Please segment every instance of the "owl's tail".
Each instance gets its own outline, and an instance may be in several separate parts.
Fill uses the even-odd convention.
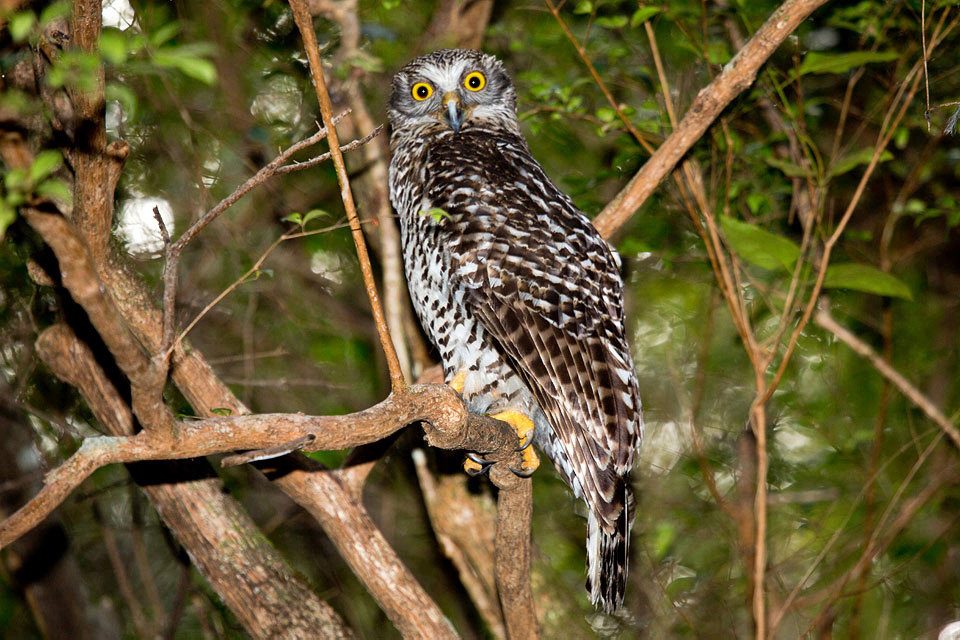
[[[626,478],[621,478],[615,497],[616,502],[623,500],[619,516],[610,524],[595,510],[591,508],[588,519],[587,560],[587,576],[586,587],[590,594],[593,605],[607,613],[613,613],[623,604],[628,568],[630,533],[632,526],[635,508],[635,501],[633,493]]]

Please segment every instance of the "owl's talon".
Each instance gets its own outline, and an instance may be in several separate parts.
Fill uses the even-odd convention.
[[[483,474],[493,463],[484,459],[477,454],[472,452],[468,452],[464,461],[463,466],[465,472],[472,477]]]
[[[508,423],[515,431],[519,440],[519,447],[514,450],[522,454],[522,462],[519,469],[510,467],[511,472],[520,477],[525,478],[530,477],[539,466],[540,460],[532,446],[535,426],[532,420],[523,413],[511,409],[491,416],[494,418]]]

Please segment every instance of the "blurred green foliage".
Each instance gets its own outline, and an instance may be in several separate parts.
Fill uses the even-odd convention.
[[[960,308],[960,143],[940,133],[960,97],[956,1],[830,2],[804,23],[688,155],[702,169],[710,206],[718,213],[726,246],[739,256],[749,316],[761,339],[773,337],[793,277],[807,290],[816,274],[809,265],[847,207],[870,160],[888,108],[910,70],[921,64],[921,3],[929,42],[935,30],[947,33],[928,57],[924,88],[915,94],[834,252],[826,282],[835,317],[884,356],[956,422],[960,393],[957,313]],[[546,600],[545,636],[741,637],[750,634],[749,584],[735,519],[722,505],[748,504],[738,493],[752,458],[742,455],[754,375],[679,189],[668,179],[617,236],[628,282],[628,315],[648,427],[636,479],[640,497],[626,616],[612,621],[594,615],[583,592],[584,521],[567,489],[547,465],[535,477],[536,585]],[[772,612],[790,599],[779,635],[794,638],[832,628],[841,637],[929,637],[960,615],[960,564],[957,453],[929,420],[844,345],[813,325],[804,330],[784,380],[769,404],[769,601]],[[133,147],[117,192],[117,209],[148,196],[170,203],[174,236],[284,148],[314,132],[318,115],[296,29],[285,2],[229,0],[217,3],[105,2],[106,25],[95,56],[64,50],[45,73],[46,91],[90,87],[105,66],[108,133]],[[649,157],[620,118],[658,145],[671,131],[644,26],[652,26],[679,114],[738,51],[732,35],[753,33],[779,3],[739,0],[709,3],[684,0],[670,3],[569,2],[561,13],[616,100],[610,105],[549,12],[539,2],[497,2],[483,48],[502,57],[517,83],[520,116],[532,150],[558,184],[590,215],[597,213]],[[368,407],[389,389],[347,229],[284,242],[263,267],[205,317],[190,337],[242,400],[256,412],[342,413]],[[36,331],[52,321],[58,302],[48,290],[31,285],[23,265],[38,245],[14,210],[35,195],[70,202],[55,136],[27,173],[4,170],[0,206],[0,313],[4,374],[47,465],[54,465],[96,426],[76,396],[30,357]],[[339,195],[331,165],[277,178],[242,200],[192,244],[182,263],[181,325],[245,271],[284,232],[343,221]],[[429,527],[408,453],[420,441],[410,432],[394,443],[367,489],[367,503],[386,535],[465,637],[486,635]],[[172,598],[179,567],[160,523],[119,468],[99,473],[61,510],[92,601],[109,597],[130,635],[131,623],[103,550],[101,525],[127,532],[137,511],[157,581]],[[316,525],[247,469],[229,471],[226,481],[276,544],[364,638],[396,635]],[[340,83],[358,83],[375,119],[384,121],[390,74],[429,45],[423,38],[436,2],[360,1],[361,47],[349,57],[338,56],[339,28],[321,17],[315,22],[323,51]],[[0,70],[9,74],[42,45],[46,26],[68,14],[69,2],[10,13],[0,37]],[[194,574],[194,594],[176,637],[193,637],[212,619],[220,638],[243,635],[228,613]],[[6,575],[0,577],[0,627],[37,635],[20,594]],[[36,95],[4,90],[0,110],[24,120],[57,117]],[[797,199],[805,189],[816,196],[818,220],[806,242]],[[126,240],[143,277],[156,286],[162,264]],[[453,473],[457,456],[436,453],[435,466]],[[773,127],[762,113],[773,109],[785,128]],[[340,464],[345,452],[320,455],[326,464]],[[191,407],[172,397],[185,416]],[[850,572],[865,557],[864,572]]]

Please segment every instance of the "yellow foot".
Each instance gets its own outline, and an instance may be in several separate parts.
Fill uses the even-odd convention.
[[[512,409],[490,416],[496,419],[510,424],[517,434],[519,441],[518,449],[522,455],[521,469],[511,469],[517,476],[528,477],[540,466],[540,461],[536,453],[531,445],[535,427],[533,421],[523,413]]]
[[[449,383],[449,386],[457,392],[457,393],[462,395],[465,384],[466,379],[468,372],[467,370],[459,370],[454,376]]]
[[[471,476],[475,476],[484,472],[489,465],[487,465],[473,457],[467,456],[463,463],[463,468],[466,473]]]

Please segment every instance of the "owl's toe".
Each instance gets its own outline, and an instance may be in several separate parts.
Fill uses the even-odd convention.
[[[447,384],[455,391],[462,396],[464,389],[468,370],[459,370]]]
[[[522,460],[520,468],[510,467],[510,471],[519,477],[526,478],[531,476],[540,465],[540,460],[534,449],[529,444],[522,449]]]
[[[479,475],[488,470],[493,463],[483,458],[475,453],[471,452],[466,454],[466,457],[463,464],[464,471],[472,477]]]
[[[517,434],[519,442],[517,451],[521,453],[522,462],[520,468],[509,468],[513,473],[521,477],[529,477],[540,466],[540,461],[534,449],[530,446],[533,441],[535,426],[532,420],[522,412],[511,409],[494,415],[490,417],[509,423]]]

